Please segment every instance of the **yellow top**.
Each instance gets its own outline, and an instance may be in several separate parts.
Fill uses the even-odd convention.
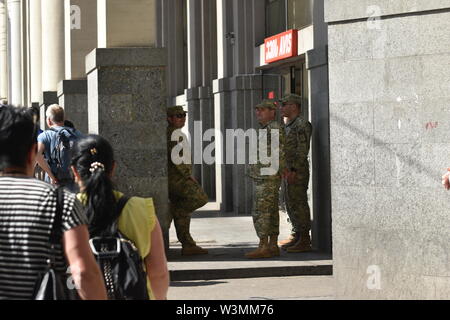
[[[119,231],[134,243],[138,249],[140,256],[144,259],[150,253],[151,245],[151,232],[153,231],[156,224],[156,217],[154,205],[152,198],[147,198],[131,197],[123,209],[118,221],[118,227]],[[154,296],[152,292],[149,280],[147,276],[147,287],[149,296],[151,300],[154,300]],[[85,204],[86,203],[85,194],[78,194],[77,196],[80,201]],[[114,192],[117,201],[124,195],[122,193],[115,191]]]

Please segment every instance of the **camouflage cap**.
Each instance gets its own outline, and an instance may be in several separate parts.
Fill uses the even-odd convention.
[[[174,116],[180,114],[185,114],[188,112],[184,111],[184,110],[182,106],[172,106],[168,108],[167,109],[167,116]]]
[[[277,107],[274,101],[272,100],[265,99],[259,104],[255,106],[255,110],[257,108],[266,108],[276,110],[277,108]]]
[[[283,104],[292,103],[298,104],[300,107],[302,103],[302,97],[296,94],[287,94],[281,99],[281,103]]]

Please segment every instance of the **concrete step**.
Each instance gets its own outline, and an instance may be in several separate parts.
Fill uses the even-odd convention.
[[[211,280],[268,277],[303,276],[327,276],[332,275],[332,260],[329,254],[317,252],[299,253],[291,254],[283,251],[280,256],[268,259],[259,259],[251,260],[244,257],[245,253],[253,250],[257,247],[253,244],[240,243],[238,244],[221,245],[197,243],[209,251],[209,255],[191,256],[181,256],[181,246],[172,244],[168,254],[168,264],[172,281]]]

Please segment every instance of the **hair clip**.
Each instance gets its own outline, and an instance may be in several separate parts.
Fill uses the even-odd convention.
[[[91,164],[91,167],[90,172],[93,173],[99,169],[103,171],[105,170],[105,166],[101,163],[99,162],[95,162]]]
[[[97,154],[98,154],[98,152],[96,148],[94,148],[90,149],[91,156],[92,154],[93,156]]]

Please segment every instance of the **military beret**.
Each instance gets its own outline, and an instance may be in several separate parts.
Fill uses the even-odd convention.
[[[272,100],[265,99],[259,104],[255,106],[255,110],[257,108],[266,108],[276,110],[277,108],[277,107],[274,101]]]
[[[167,116],[174,116],[180,114],[185,114],[188,112],[184,111],[184,110],[182,106],[172,106],[168,108],[167,109]]]
[[[283,104],[292,103],[300,105],[302,104],[302,97],[296,94],[287,94],[282,98],[280,102]]]

